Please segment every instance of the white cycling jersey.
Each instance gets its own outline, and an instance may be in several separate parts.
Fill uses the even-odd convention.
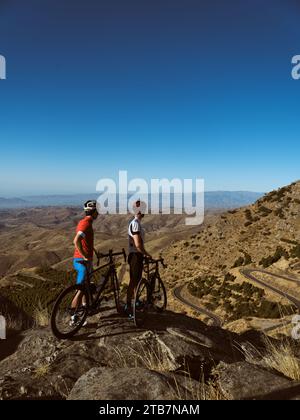
[[[141,238],[144,244],[145,236],[145,232],[138,218],[136,217],[129,223],[128,230],[128,236],[129,244],[128,248],[129,254],[131,253],[135,253],[139,252],[136,247],[134,243],[134,238],[133,240],[134,235],[140,234]]]

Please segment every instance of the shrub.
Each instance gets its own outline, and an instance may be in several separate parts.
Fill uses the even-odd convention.
[[[224,277],[224,281],[227,282],[234,282],[236,280],[236,276],[235,276],[228,272]]]
[[[258,207],[258,210],[262,216],[262,217],[266,217],[267,216],[271,213],[272,213],[272,210],[262,205]]]
[[[290,254],[292,258],[300,258],[300,244],[298,244],[292,249]]]
[[[252,263],[252,259],[250,255],[248,253],[244,253],[244,265],[248,265]]]
[[[282,247],[278,246],[273,256],[265,257],[267,258],[262,258],[260,262],[258,263],[261,265],[265,268],[269,267],[270,266],[278,261],[283,257],[288,258],[289,256],[288,252],[284,249]]]
[[[253,219],[251,211],[252,210],[246,209],[244,212],[247,220],[251,222],[253,221]]]
[[[238,267],[243,266],[244,262],[244,258],[243,257],[239,257],[234,263],[235,264],[231,267],[234,268]]]
[[[283,208],[278,208],[280,209],[276,209],[274,212],[275,215],[281,218],[284,218]]]

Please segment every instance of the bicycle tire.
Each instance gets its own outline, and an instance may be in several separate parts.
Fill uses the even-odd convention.
[[[89,308],[89,296],[86,287],[83,285],[72,285],[67,288],[60,293],[55,302],[51,315],[51,329],[54,336],[60,339],[67,339],[72,337],[79,331],[86,319],[88,314]],[[74,328],[70,324],[70,308],[63,305],[69,302],[71,302],[78,291],[81,291],[85,297],[86,301],[86,305],[80,307],[80,313],[81,317],[78,323],[74,324]],[[65,321],[65,325],[67,325],[69,317],[69,323],[70,329],[63,333],[62,329],[57,320],[57,315],[59,314],[59,310],[61,310],[61,314]],[[66,302],[63,300],[67,297]],[[79,308],[78,311],[79,314]],[[76,315],[76,309],[75,312]]]
[[[149,285],[148,281],[143,278],[142,278],[138,284],[137,288],[136,289],[133,304],[133,317],[136,327],[141,327],[144,323],[146,319],[148,311],[149,289]]]
[[[152,308],[157,312],[162,313],[160,312],[166,311],[165,310],[167,306],[167,295],[165,287],[163,282],[159,276],[156,276],[151,279],[150,295],[150,299],[149,303]]]

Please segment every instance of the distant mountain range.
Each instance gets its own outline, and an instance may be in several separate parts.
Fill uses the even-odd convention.
[[[94,193],[90,194],[62,195],[47,195],[31,196],[16,198],[4,198],[0,197],[0,209],[28,208],[45,206],[81,206],[87,199],[97,199],[100,195]],[[209,191],[205,193],[205,209],[230,209],[245,206],[253,203],[264,195],[264,193],[241,191]],[[174,194],[171,198],[171,206],[174,199]]]
[[[24,200],[20,198],[4,198],[0,197],[0,208],[14,208],[25,207],[29,204],[27,200]]]

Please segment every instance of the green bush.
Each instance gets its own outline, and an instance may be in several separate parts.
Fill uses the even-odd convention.
[[[300,244],[298,244],[291,250],[290,254],[292,258],[300,258]]]
[[[248,265],[252,263],[252,258],[248,253],[244,253],[244,265]]]
[[[224,282],[234,282],[236,280],[236,276],[235,276],[232,274],[228,272],[224,277]]]
[[[235,264],[231,267],[234,268],[238,267],[243,266],[244,262],[244,258],[243,257],[239,257],[234,263]]]
[[[261,217],[265,217],[272,213],[272,210],[262,205],[258,207],[258,209],[259,213],[263,216]]]
[[[280,246],[278,246],[273,256],[265,257],[267,258],[262,258],[260,262],[258,263],[261,265],[265,268],[269,267],[270,266],[280,260],[282,257],[287,258],[289,257],[289,255],[287,251]]]
[[[250,222],[254,221],[253,220],[252,214],[250,209],[246,209],[244,212],[247,220]]]

